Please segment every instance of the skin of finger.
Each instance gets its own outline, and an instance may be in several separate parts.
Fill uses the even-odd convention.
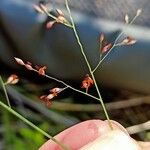
[[[139,141],[138,143],[142,150],[150,150],[150,142],[143,142]]]
[[[98,138],[94,141],[88,144],[79,150],[111,150],[109,149],[114,150],[128,150],[126,149],[133,150],[140,150],[142,149],[138,146],[137,142],[136,142],[125,133],[122,131],[117,129],[113,129],[115,130],[111,131],[104,135]]]
[[[119,123],[117,121],[111,120],[110,120],[113,125],[113,127],[117,128],[118,129],[119,129],[125,133],[129,136],[129,134],[125,128]],[[106,120],[104,121],[108,123],[108,120]]]
[[[99,138],[104,135],[108,132],[110,131],[110,129],[108,125],[108,122],[100,120],[87,120],[89,121],[85,121],[67,129],[56,136],[55,137],[56,139],[60,141],[72,150],[76,150],[93,141],[99,137]],[[38,149],[41,150],[50,150],[48,149],[57,150],[61,150],[61,148],[55,143],[51,140],[48,140],[42,147]],[[120,129],[120,125],[118,128],[118,124],[112,122],[114,130],[115,129]],[[122,125],[121,128],[123,128]]]

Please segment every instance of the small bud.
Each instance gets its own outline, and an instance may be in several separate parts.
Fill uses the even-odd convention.
[[[106,52],[112,48],[112,44],[110,43],[108,44],[101,49],[102,54]]]
[[[14,58],[18,64],[22,65],[26,65],[25,64],[20,58],[14,57]]]
[[[101,33],[100,36],[100,43],[102,43],[104,41],[105,37],[103,33]]]
[[[45,75],[45,71],[47,67],[45,65],[44,67],[40,67],[38,71],[39,75]]]
[[[64,89],[62,88],[56,88],[58,87],[51,89],[50,92],[57,95],[59,93]]]
[[[127,37],[120,43],[123,45],[132,45],[136,43],[137,42],[134,38],[127,36],[129,37]]]
[[[136,15],[137,16],[138,16],[142,13],[142,9],[138,9]]]
[[[46,95],[44,95],[40,96],[40,99],[45,102],[47,106],[50,106],[52,103],[52,99],[57,96],[57,94],[61,92],[63,89],[64,88],[60,88],[56,87],[57,88],[54,88],[50,90],[50,94]]]
[[[45,101],[46,106],[49,107],[50,107],[52,103],[51,99],[54,97],[53,96],[51,97],[50,96],[48,97],[48,95],[42,95],[41,97],[40,95],[40,101],[41,99],[44,103]],[[51,98],[50,100],[49,98],[50,98]]]
[[[129,17],[126,13],[125,18],[125,23],[128,24],[129,22]]]
[[[82,84],[81,88],[83,88],[88,89],[93,83],[94,85],[94,82],[92,78],[87,74],[82,82]]]
[[[46,98],[50,100],[54,98],[56,95],[52,93],[48,95],[47,96]]]
[[[52,93],[57,92],[57,93],[62,89],[58,88],[54,88],[49,91]]]
[[[88,83],[86,81],[82,81],[82,85],[81,88],[83,88],[88,89],[89,87]]]
[[[25,64],[25,67],[29,70],[33,70],[32,66],[28,64]]]
[[[46,28],[49,29],[53,27],[53,25],[57,22],[55,21],[50,21],[46,23]]]
[[[41,101],[42,100],[46,100],[44,99],[48,96],[47,95],[44,95],[40,96]]]
[[[62,16],[58,16],[56,21],[59,23],[63,23],[67,20]]]
[[[13,74],[10,76],[9,76],[5,84],[14,84],[18,83],[19,79],[17,75]]]
[[[33,70],[32,65],[33,64],[28,61],[25,65],[25,67],[29,70]]]

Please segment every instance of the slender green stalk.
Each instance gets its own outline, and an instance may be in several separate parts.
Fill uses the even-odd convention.
[[[74,21],[72,17],[68,2],[68,0],[65,0],[66,6],[67,9],[69,14],[72,25],[73,30],[78,44],[80,48],[82,54],[85,60],[87,65],[90,72],[92,71],[91,68],[91,67],[86,56],[81,42],[80,43],[80,39],[77,32]]]
[[[100,44],[99,49],[100,53],[99,58],[99,62],[102,58],[102,54],[103,56],[102,51],[103,41],[101,41]],[[92,70],[92,72],[93,72],[93,71]]]
[[[109,118],[109,116],[106,109],[103,101],[98,87],[97,84],[96,80],[91,68],[90,64],[84,51],[84,49],[80,39],[77,32],[74,21],[72,17],[68,2],[68,0],[65,0],[66,7],[68,11],[72,25],[73,30],[77,41],[80,48],[82,54],[84,58],[90,73],[94,82],[95,87],[98,95],[99,96],[99,100],[101,104],[104,111],[106,117],[109,123],[110,128],[113,129],[111,122]]]
[[[124,28],[123,31],[120,32],[120,33],[116,38],[113,44],[113,45],[110,50],[106,53],[102,59],[100,59],[99,63],[97,65],[93,70],[92,72],[94,73],[98,68],[100,65],[106,58],[111,52],[115,47],[119,46],[121,46],[117,44],[117,43],[119,39],[124,33]],[[128,25],[132,25],[133,23],[139,15],[140,14],[136,14],[133,19],[132,19]],[[125,26],[125,28],[126,28],[126,27]]]
[[[92,72],[94,73],[98,68],[100,65],[109,54],[114,48],[116,45],[114,43],[110,50],[106,53],[104,57],[100,59],[99,63],[97,65],[93,70]]]
[[[9,98],[7,93],[6,88],[1,76],[0,77],[0,81],[5,95],[7,102],[8,105],[11,109],[11,106]]]
[[[0,106],[1,106],[14,115],[27,124],[42,134],[46,137],[50,139],[60,146],[63,150],[69,150],[65,145],[60,142],[50,135],[38,127],[28,120],[18,113],[11,108],[9,107],[1,101],[0,102]]]
[[[7,93],[6,88],[1,76],[0,77],[0,81],[2,85],[2,87],[4,91],[5,96],[8,104],[8,106],[1,101],[0,100],[0,105],[8,111],[14,115],[27,124],[33,128],[38,131],[45,136],[53,141],[57,144],[64,150],[69,150],[65,145],[58,141],[50,135],[38,127],[28,120],[18,113],[11,108],[10,101]]]
[[[90,94],[77,89],[68,84],[63,81],[51,76],[45,74],[44,76],[47,78],[51,79],[55,81],[64,85],[65,86],[66,86],[64,89],[64,90],[68,88],[69,88],[74,91],[82,94],[92,98],[99,101],[99,98],[96,97]],[[34,71],[38,73],[38,71],[37,70],[33,68],[32,71]]]

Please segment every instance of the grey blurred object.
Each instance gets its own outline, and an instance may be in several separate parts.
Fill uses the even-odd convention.
[[[101,32],[107,36],[108,41],[113,42],[119,33],[121,31],[125,29],[125,34],[132,36],[137,39],[138,42],[132,46],[124,46],[115,48],[103,63],[99,69],[95,72],[98,83],[105,86],[109,87],[125,89],[137,91],[145,93],[150,93],[150,27],[150,0],[78,0],[78,1],[70,0],[72,13],[86,53],[93,68],[98,63],[99,51],[98,37]],[[49,74],[63,80],[79,81],[79,84],[88,70],[75,39],[72,31],[68,28],[58,24],[54,26],[50,31],[45,28],[45,23],[48,18],[44,15],[38,14],[33,9],[32,4],[38,3],[37,1],[15,0],[1,0],[0,5],[0,60],[14,69],[19,69],[18,65],[14,63],[13,56],[18,57],[24,60],[27,60],[36,64],[47,65]],[[135,15],[138,8],[142,8],[143,12],[133,25],[126,27],[123,22],[124,15],[128,13],[131,18]],[[50,7],[55,7],[59,8],[65,12],[64,1],[56,0],[50,0]]]

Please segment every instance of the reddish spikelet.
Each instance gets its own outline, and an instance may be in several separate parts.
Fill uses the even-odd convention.
[[[101,49],[102,54],[107,52],[108,51],[112,48],[112,44],[110,43],[108,44]]]
[[[17,75],[15,74],[13,74],[9,76],[5,84],[14,84],[18,83],[19,79]]]
[[[31,65],[27,64],[25,64],[25,66],[28,70],[32,70],[33,69]]]
[[[60,23],[64,23],[66,20],[64,16],[64,14],[60,9],[56,9],[56,10],[58,14],[56,21],[56,22]]]
[[[126,45],[132,45],[136,43],[137,41],[133,38],[129,36],[125,38],[121,43],[121,44]]]
[[[24,61],[22,61],[22,59],[14,57],[16,61],[19,65],[23,65],[24,66],[29,70],[33,70],[32,65],[30,62],[24,63]]]
[[[45,75],[45,71],[47,67],[45,66],[41,67],[38,69],[39,76],[40,75]]]
[[[44,101],[50,100],[54,98],[54,95],[52,94],[47,94],[49,95],[44,95],[40,96],[40,99]]]
[[[40,95],[40,100],[46,101],[45,100],[47,99],[47,95],[42,95],[41,97]]]
[[[62,91],[62,88],[59,88],[57,87],[52,89],[49,91],[52,93],[54,93],[54,92],[58,93]]]
[[[47,98],[50,100],[54,98],[54,97],[58,95],[54,93],[51,93],[47,95]]]
[[[59,15],[56,19],[57,20],[47,22],[46,27],[47,29],[51,29],[55,23],[64,23],[66,20],[64,16]]]
[[[59,15],[56,20],[56,22],[60,23],[64,23],[66,20],[64,16]]]
[[[25,64],[25,67],[29,70],[33,70],[32,63],[28,62]]]
[[[64,89],[60,88],[56,87],[56,88],[51,89],[49,94],[48,95],[44,95],[40,96],[40,98],[44,103],[45,101],[46,105],[50,105],[52,103],[52,99],[58,95],[58,93],[59,93]]]
[[[56,88],[51,89],[49,94],[48,95],[44,95],[40,96],[40,99],[44,102],[45,102],[48,107],[52,104],[52,99],[58,95],[58,93],[59,93],[64,89],[60,88],[56,87]]]
[[[57,96],[59,92],[60,93],[63,89],[64,88],[60,88],[56,87],[57,88],[54,88],[50,90],[51,94],[54,94],[52,95]]]
[[[82,82],[82,84],[81,88],[83,88],[87,89],[92,85],[94,84],[93,79],[87,74]]]
[[[46,28],[49,29],[51,29],[56,22],[57,21],[48,21],[46,24]]]
[[[50,99],[54,98],[49,96],[50,95],[42,95],[41,97],[40,95],[40,100],[41,100],[45,103],[47,107],[50,107],[52,103],[52,100]]]

